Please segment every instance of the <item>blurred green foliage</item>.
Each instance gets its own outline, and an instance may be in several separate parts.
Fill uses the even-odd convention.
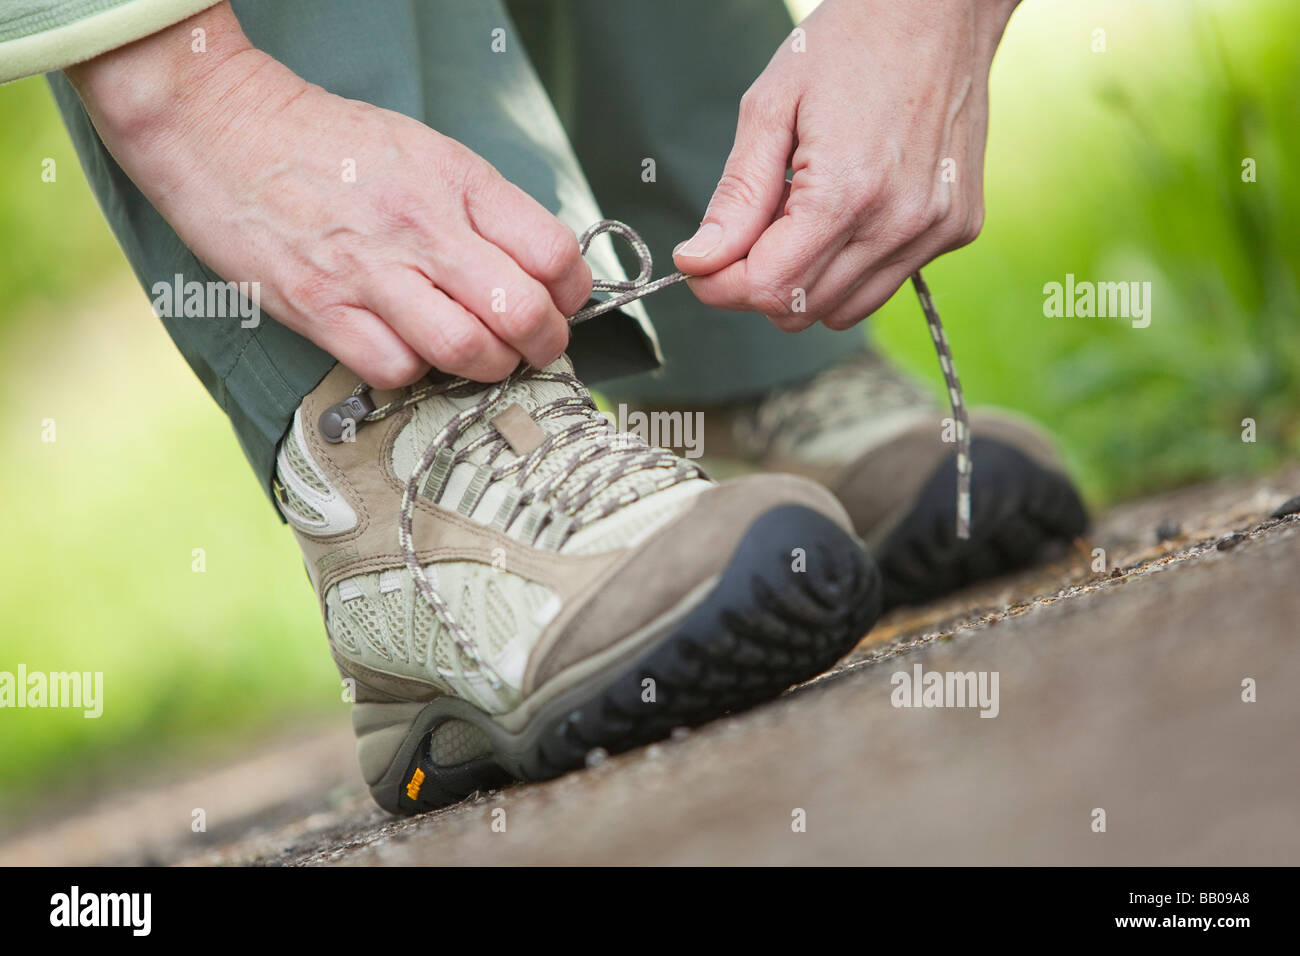
[[[1297,377],[1300,373],[1300,232],[1293,226],[1300,211],[1300,107],[1300,62],[1292,39],[1300,22],[1300,6],[1283,2],[1022,5],[993,70],[991,132],[986,166],[987,220],[982,238],[926,269],[970,400],[1016,407],[1044,421],[1058,435],[1093,502],[1099,503],[1198,480],[1260,471],[1300,451]],[[1068,272],[1080,280],[1153,282],[1151,327],[1137,330],[1122,319],[1044,317],[1044,283],[1063,282]],[[886,348],[933,379],[933,358],[915,302],[900,294],[881,312],[878,325]],[[1091,30],[1106,29],[1107,52],[1091,51]],[[1257,422],[1257,442],[1242,443],[1244,418]],[[1255,160],[1255,182],[1243,182],[1243,160]]]
[[[1298,5],[1288,0],[1059,3],[1031,0],[1016,14],[993,73],[985,235],[927,268],[970,401],[1019,408],[1046,423],[1058,436],[1094,504],[1201,479],[1260,471],[1300,451],[1297,379],[1300,374],[1300,189]],[[42,80],[26,80],[0,89],[0,398],[6,463],[0,482],[9,546],[0,562],[0,670],[99,670],[105,673],[105,716],[93,721],[69,711],[0,711],[0,805],[52,792],[73,796],[130,765],[234,734],[257,735],[309,713],[346,711],[294,542],[270,512],[220,414],[158,328],[95,206]],[[1152,323],[1143,330],[1117,319],[1045,318],[1043,286],[1069,273],[1082,280],[1153,282]],[[907,288],[884,308],[874,327],[884,348],[931,381],[939,380],[918,307]],[[1257,421],[1257,443],[1241,442],[1243,418]],[[45,157],[56,161],[57,183],[40,180]],[[1092,52],[1093,30],[1106,30],[1106,53]],[[1242,161],[1256,161],[1256,182],[1242,182]],[[46,419],[57,425],[57,442],[40,441]],[[195,549],[202,548],[206,571],[194,571]]]
[[[123,261],[99,212],[43,78],[34,78],[0,87],[0,330],[15,319],[22,306],[42,302],[60,306],[70,294],[90,287]],[[54,183],[43,181],[46,161],[53,160]]]

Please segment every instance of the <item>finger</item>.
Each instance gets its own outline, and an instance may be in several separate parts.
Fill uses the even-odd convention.
[[[678,269],[690,275],[709,275],[745,258],[780,210],[786,187],[786,173],[795,145],[796,102],[793,97],[768,94],[751,88],[741,99],[736,136],[721,179],[713,194],[700,227],[692,238],[674,250],[674,261]]]
[[[498,176],[489,186],[467,192],[467,209],[471,224],[480,236],[509,256],[518,266],[544,286],[558,310],[567,316],[577,311],[589,300],[592,290],[592,271],[581,254],[577,238],[573,231],[522,190]]]
[[[796,331],[813,322],[799,309],[806,308],[807,295],[848,241],[837,226],[801,213],[780,217],[758,239],[748,257],[713,274],[689,279],[687,283],[702,303],[731,310],[759,312],[787,331]]]
[[[929,247],[927,238],[923,237],[907,242],[900,249],[892,242],[880,242],[874,238],[851,240],[843,247],[810,289],[805,301],[808,323],[821,322],[838,314],[864,285],[879,273],[896,265],[920,261]],[[855,321],[865,317],[863,312]]]
[[[301,330],[316,344],[377,389],[392,389],[411,384],[423,377],[429,369],[429,363],[414,350],[386,323],[368,309],[342,305]]]
[[[460,244],[461,252],[455,267],[436,272],[437,286],[478,318],[498,338],[536,367],[544,367],[557,359],[567,348],[570,330],[567,320],[553,301],[545,286],[526,272],[504,251],[480,237],[470,235]]]
[[[367,303],[407,345],[432,366],[444,372],[480,382],[497,382],[508,376],[520,363],[521,355],[501,340],[473,314],[433,285],[420,273],[411,269],[401,269],[385,274],[366,291]]]
[[[834,330],[842,330],[858,323],[882,306],[911,275],[939,256],[969,243],[978,235],[982,221],[982,203],[973,207],[962,201],[950,215],[931,222],[929,215],[904,217],[883,242],[876,236],[849,245],[862,250],[829,268],[821,282],[827,287],[825,297],[818,297],[813,310],[821,323]],[[837,287],[843,287],[838,304],[834,300]],[[900,244],[898,236],[913,236]],[[860,277],[858,281],[851,281],[855,273]],[[946,202],[954,201],[948,196]]]
[[[923,248],[918,241],[907,253],[867,273],[853,291],[846,296],[836,307],[820,317],[820,323],[835,331],[842,331],[856,325],[876,311],[888,301],[908,279],[910,275],[921,268],[933,258],[933,251]]]
[[[825,326],[838,330],[848,328],[865,318],[884,304],[911,275],[941,255],[970,243],[978,236],[983,220],[983,203],[977,199],[973,204],[964,200],[947,216],[931,223],[923,217],[903,218],[893,231],[893,237],[881,242],[878,236],[850,243],[848,248],[859,250],[830,266],[822,278],[818,296],[809,308]],[[899,246],[897,236],[913,235]]]

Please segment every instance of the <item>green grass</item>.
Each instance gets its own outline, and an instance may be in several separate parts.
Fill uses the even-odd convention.
[[[1187,482],[1266,469],[1300,450],[1300,423],[1294,398],[1300,369],[1300,207],[1300,147],[1294,104],[1300,100],[1300,64],[1294,54],[1300,9],[1284,0],[1196,4],[1162,0],[1067,4],[1035,0],[1018,11],[994,72],[985,234],[977,243],[926,268],[971,402],[1020,408],[1053,428],[1095,505]],[[0,87],[0,432],[8,458],[0,479],[9,546],[0,566],[0,670],[100,670],[105,674],[105,713],[98,721],[56,710],[0,712],[0,803],[85,789],[116,765],[232,733],[257,734],[308,713],[344,713],[315,605],[290,534],[273,517],[221,416],[153,320],[92,200],[41,80]],[[1154,288],[1153,324],[1141,330],[1115,320],[1044,318],[1042,287],[1068,273],[1094,280],[1150,280]],[[934,383],[939,379],[918,306],[906,288],[883,311],[876,327],[886,349]],[[1240,421],[1256,419],[1258,442],[1242,443]],[[1095,27],[1107,30],[1108,52],[1089,51]],[[1241,182],[1241,159],[1258,163],[1258,182]],[[57,183],[41,182],[41,161],[57,161]],[[56,421],[57,442],[40,441],[46,418]],[[191,569],[195,547],[206,552],[206,572]]]

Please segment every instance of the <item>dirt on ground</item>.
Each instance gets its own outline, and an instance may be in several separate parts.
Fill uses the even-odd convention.
[[[200,773],[163,772],[76,815],[33,823],[0,845],[0,864],[153,863],[192,865],[551,864],[1300,864],[1300,647],[1300,515],[1270,516],[1300,490],[1300,466],[1265,479],[1192,488],[1121,507],[1101,517],[1088,539],[1034,570],[886,617],[834,670],[762,707],[621,756],[592,755],[589,768],[548,783],[513,786],[416,819],[393,818],[374,807],[360,784],[346,720],[304,730]],[[899,706],[911,679],[929,673],[974,674],[987,691],[983,707]],[[206,832],[189,827],[194,806],[207,811]]]

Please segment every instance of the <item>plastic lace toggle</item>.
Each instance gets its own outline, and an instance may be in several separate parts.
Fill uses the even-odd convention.
[[[349,431],[354,437],[356,429],[364,422],[366,416],[375,411],[375,405],[368,392],[360,395],[353,395],[328,407],[320,416],[318,422],[318,429],[325,440],[331,443],[341,443],[351,439],[347,437]]]

